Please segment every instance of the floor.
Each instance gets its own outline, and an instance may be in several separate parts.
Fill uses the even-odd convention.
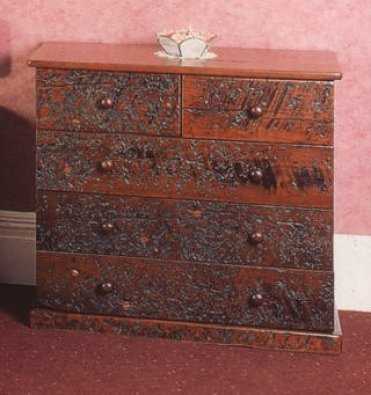
[[[93,334],[84,332],[48,330],[31,330],[24,323],[27,317],[27,311],[33,291],[30,287],[0,286],[0,395],[27,394],[41,394],[46,395],[69,394],[89,395],[102,394],[166,394],[189,394],[193,395],[212,394],[286,395],[325,394],[371,394],[371,314],[343,312],[341,316],[344,334],[344,352],[339,356],[259,351],[235,347],[207,345],[196,343],[180,343],[164,340]]]

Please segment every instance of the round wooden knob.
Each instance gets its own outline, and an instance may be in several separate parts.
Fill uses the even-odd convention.
[[[254,307],[258,307],[259,306],[263,303],[264,299],[262,294],[258,293],[255,293],[251,296],[249,304]]]
[[[251,181],[255,183],[259,183],[263,180],[264,174],[262,170],[262,169],[257,168],[250,171],[250,177]]]
[[[112,293],[113,289],[113,284],[109,282],[105,282],[107,283],[103,283],[98,286],[98,290],[100,293],[105,295],[108,294]]]
[[[250,242],[253,244],[258,244],[262,243],[264,238],[262,233],[260,232],[253,232],[249,237]]]
[[[72,269],[71,272],[71,276],[74,277],[78,277],[80,273],[77,269]]]
[[[103,223],[101,226],[103,232],[107,234],[112,232],[114,230],[114,226],[113,224],[108,222],[109,223]]]
[[[112,171],[114,165],[112,160],[105,160],[101,162],[100,161],[100,166],[101,170],[105,172],[109,172]]]
[[[264,111],[263,112],[263,108],[260,106],[255,106],[250,109],[250,115],[254,118],[258,118],[262,116]]]
[[[113,100],[109,98],[102,98],[99,102],[99,107],[103,109],[111,109],[113,106]]]

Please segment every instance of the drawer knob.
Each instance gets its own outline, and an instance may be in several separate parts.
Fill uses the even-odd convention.
[[[257,168],[256,169],[252,169],[249,174],[250,176],[251,181],[255,183],[259,183],[263,180],[264,174],[262,170],[263,169]]]
[[[99,102],[99,107],[102,109],[111,109],[113,106],[113,100],[109,98],[102,98]]]
[[[250,115],[254,118],[256,119],[262,116],[264,112],[262,107],[260,106],[255,106],[250,109]]]
[[[80,273],[77,269],[72,269],[71,272],[71,276],[76,278],[77,277],[81,274]]]
[[[106,234],[112,233],[114,229],[114,225],[113,224],[108,222],[109,223],[103,223],[101,226],[102,231]]]
[[[253,232],[249,237],[249,239],[251,243],[256,245],[262,243],[264,238],[262,233],[260,232]]]
[[[105,160],[101,162],[100,161],[100,166],[101,170],[105,172],[109,172],[113,170],[113,167],[114,165],[112,160]]]
[[[264,299],[262,294],[258,293],[254,293],[251,297],[250,299],[250,303],[249,304],[254,307],[258,307],[259,306],[263,303]]]
[[[105,295],[109,294],[113,292],[113,284],[109,282],[105,282],[107,283],[103,283],[98,286],[98,290],[101,294]]]

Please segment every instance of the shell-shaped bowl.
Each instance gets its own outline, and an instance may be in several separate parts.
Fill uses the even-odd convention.
[[[190,31],[176,31],[178,32],[160,33],[157,34],[157,38],[160,45],[168,56],[184,59],[197,59],[201,58],[207,54],[210,42],[215,39],[216,35],[210,34],[194,33]]]

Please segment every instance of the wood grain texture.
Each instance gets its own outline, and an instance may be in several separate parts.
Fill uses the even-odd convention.
[[[124,73],[95,72],[83,70],[69,70],[37,69],[37,104],[38,128],[73,131],[86,131],[118,133],[139,133],[153,135],[166,135],[171,136],[180,135],[180,105],[179,101],[180,89],[180,77],[175,75],[155,74]],[[110,105],[107,109],[101,102],[105,100],[110,100]]]
[[[259,80],[231,78],[218,78],[187,76],[183,76],[183,135],[188,137],[260,141],[327,145],[331,145],[333,138],[333,82]],[[256,108],[261,112],[258,117],[253,113]]]
[[[39,191],[37,202],[37,249],[44,250],[75,253],[136,256],[215,264],[228,264],[254,266],[270,266],[317,270],[332,270],[332,213],[328,211],[277,207],[240,205],[220,202],[195,201],[86,194]],[[262,236],[262,241],[256,244],[252,238],[258,231]],[[107,232],[105,224],[112,224],[112,230]]]
[[[330,354],[340,353],[342,348],[342,335],[340,326],[337,327],[333,333],[326,334],[322,333],[285,331],[232,326],[223,326],[212,324],[205,324],[182,322],[140,319],[122,317],[79,314],[60,312],[44,309],[36,308],[31,311],[30,322],[32,328],[47,329],[63,329],[84,330],[108,334],[113,334],[129,336],[143,336],[155,338],[162,338],[179,341],[198,341],[204,343],[212,343],[239,346],[267,350],[284,350],[292,352],[308,352]]]
[[[157,57],[153,54],[160,49],[155,45],[133,45],[86,43],[64,43],[52,42],[43,44],[37,48],[30,58],[29,65],[36,67],[50,68],[101,70],[168,73],[207,75],[238,76],[252,78],[264,78],[318,80],[336,80],[342,77],[335,53],[327,51],[308,51],[234,48],[215,48],[218,58],[206,61],[192,60],[175,60]]]
[[[333,277],[332,272],[322,272],[291,270],[263,269],[226,265],[181,264],[169,261],[164,262],[134,258],[112,257],[92,255],[79,255],[38,252],[37,260],[38,304],[43,307],[69,312],[124,316],[129,317],[235,325],[283,329],[290,329],[331,332],[334,328]]]
[[[238,142],[199,140],[104,134],[80,134],[39,130],[37,138],[37,185],[38,189],[83,192],[96,192],[123,195],[218,200],[246,203],[273,204],[326,208],[332,207],[333,176],[332,157],[332,150],[328,148],[258,144]],[[114,163],[112,171],[105,173],[100,170],[100,163],[105,160],[110,160]]]
[[[37,68],[37,246],[38,306],[30,315],[33,327],[59,327],[220,343],[287,350],[338,352],[341,348],[341,336],[334,329],[334,280],[332,246],[333,220],[333,174],[334,80],[341,78],[335,55],[331,52],[233,49],[216,49],[218,58],[208,61],[179,61],[155,57],[156,46],[66,43],[47,43],[39,46],[29,63]]]

